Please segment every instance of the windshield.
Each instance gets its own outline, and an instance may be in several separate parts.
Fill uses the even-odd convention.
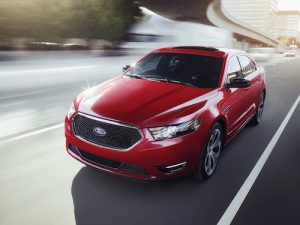
[[[201,88],[214,88],[218,87],[219,80],[221,69],[222,69],[223,59],[221,58],[199,55],[190,54],[174,53],[154,53],[148,55],[135,64],[125,75],[130,76],[137,78],[146,79],[153,79],[161,81],[193,86]]]

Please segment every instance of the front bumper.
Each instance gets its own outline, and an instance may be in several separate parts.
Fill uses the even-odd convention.
[[[201,128],[194,132],[180,137],[158,141],[154,141],[151,135],[146,129],[141,129],[144,137],[139,143],[129,150],[115,150],[89,143],[78,138],[73,134],[71,122],[66,117],[65,124],[66,148],[68,153],[76,159],[85,164],[99,170],[131,178],[145,180],[154,180],[167,179],[185,175],[195,172],[197,168],[202,147],[205,140],[205,135],[202,134]]]

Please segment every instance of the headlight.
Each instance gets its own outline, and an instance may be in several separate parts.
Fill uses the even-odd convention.
[[[69,110],[67,114],[67,118],[70,119],[71,117],[75,112],[75,109],[73,101],[72,103]]]
[[[149,130],[155,140],[161,140],[176,137],[192,132],[198,129],[200,125],[200,119],[196,119],[191,121],[190,121],[175,125],[158,127],[149,128]]]

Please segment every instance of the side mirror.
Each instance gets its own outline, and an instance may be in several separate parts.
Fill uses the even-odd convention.
[[[124,65],[126,66],[122,66],[124,67],[122,69],[124,74],[131,66],[129,65]]]
[[[231,79],[229,84],[227,86],[230,88],[245,88],[249,87],[251,83],[250,82],[250,81],[243,78],[234,78],[232,79]]]

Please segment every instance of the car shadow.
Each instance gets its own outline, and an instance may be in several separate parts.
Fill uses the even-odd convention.
[[[107,174],[102,173],[87,167],[83,167],[74,178],[71,190],[73,199],[76,224],[81,225],[104,224],[111,225],[128,224],[132,225],[137,224],[156,224],[197,224],[197,221],[192,222],[201,212],[201,206],[197,207],[190,207],[193,205],[198,205],[199,198],[207,202],[212,194],[205,195],[209,190],[209,183],[214,182],[212,178],[206,182],[201,182],[192,177],[188,177],[169,181],[151,182],[141,182]],[[204,210],[203,216],[207,215]],[[190,223],[186,221],[191,219]]]
[[[214,176],[209,180],[202,182],[190,176],[173,180],[145,182],[138,181],[100,172],[88,167],[83,167],[74,177],[71,190],[74,204],[74,212],[77,225],[91,225],[95,224],[114,225],[126,224],[135,225],[141,225],[190,224],[203,224],[207,225],[216,223],[228,205],[234,195],[241,185],[235,185],[242,182],[245,176],[235,176],[236,168],[243,174],[248,174],[249,169],[239,158],[236,154],[242,150],[238,148],[251,130],[256,131],[250,126],[246,126],[226,147],[223,152],[218,168]],[[243,155],[250,158],[252,154],[248,149]],[[234,175],[228,177],[228,171],[233,171],[229,173]],[[235,164],[229,163],[233,160]]]

